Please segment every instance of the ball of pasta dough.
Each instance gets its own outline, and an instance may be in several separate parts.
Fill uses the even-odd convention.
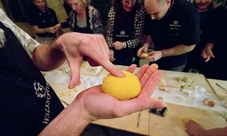
[[[116,77],[110,74],[109,74],[103,79],[102,86],[102,90],[103,92],[112,96],[119,100],[128,100],[135,97],[140,93],[141,89],[141,87],[139,79],[132,73],[126,71],[122,71],[125,75],[125,77],[123,78]]]

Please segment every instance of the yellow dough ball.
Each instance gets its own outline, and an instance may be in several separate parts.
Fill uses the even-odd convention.
[[[102,86],[102,90],[103,92],[112,96],[119,100],[128,100],[135,97],[140,93],[141,89],[140,83],[137,77],[132,73],[126,71],[122,71],[125,75],[125,77],[123,78],[116,77],[110,74],[109,74],[103,79]]]
[[[149,56],[148,53],[142,53],[142,57],[144,58]]]

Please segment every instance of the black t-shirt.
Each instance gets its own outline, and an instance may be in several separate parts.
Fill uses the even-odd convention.
[[[0,136],[14,136],[16,135],[21,136],[34,136],[39,134],[64,108],[58,97],[50,86],[46,81],[41,73],[24,49],[21,44],[11,30],[0,23],[0,27],[4,29],[4,33],[7,39],[5,42],[4,46],[0,48],[0,112]]]
[[[29,15],[29,24],[33,26],[38,26],[40,28],[45,28],[55,26],[58,22],[56,15],[54,10],[49,8],[46,9],[46,12],[44,12],[40,11],[37,7],[34,7],[34,9]],[[55,35],[56,34],[48,33],[44,33],[40,34],[36,33],[37,36],[44,37],[54,37]]]
[[[199,15],[197,10],[192,3],[189,2],[185,0],[172,0],[171,5],[165,16],[160,20],[151,20],[149,16],[146,17],[145,31],[145,35],[149,35],[151,36],[154,43],[155,49],[155,50],[159,50],[171,48],[180,44],[189,45],[197,44],[199,41]],[[169,70],[169,68],[183,65],[187,62],[186,58],[186,54],[175,56],[161,58],[161,59],[156,62],[159,65],[160,69],[164,69]]]

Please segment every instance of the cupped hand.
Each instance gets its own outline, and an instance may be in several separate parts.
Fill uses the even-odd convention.
[[[93,121],[98,119],[102,119],[120,117],[140,111],[152,108],[164,108],[164,106],[163,102],[157,99],[151,98],[150,97],[154,90],[156,85],[159,81],[162,75],[162,71],[156,69],[159,67],[155,64],[150,65],[152,66],[146,65],[142,66],[136,75],[140,81],[142,89],[141,90],[140,94],[135,98],[125,101],[120,101],[113,97],[109,95],[102,92],[101,89],[101,85],[93,87],[90,88],[80,93],[73,102],[78,103],[82,106],[79,106],[84,112],[83,116],[90,121]],[[131,65],[128,69],[127,71],[133,72],[136,67],[136,65]]]

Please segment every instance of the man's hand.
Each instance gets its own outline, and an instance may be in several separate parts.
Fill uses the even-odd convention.
[[[80,110],[84,111],[83,110],[87,112],[85,115],[89,117],[83,117],[93,121],[102,118],[111,118],[120,117],[136,112],[152,108],[164,108],[164,106],[163,102],[157,99],[150,98],[150,97],[154,90],[162,75],[162,71],[156,69],[159,67],[155,64],[150,65],[152,66],[146,65],[142,66],[136,75],[140,81],[141,85],[141,89],[142,89],[139,95],[135,98],[125,101],[120,101],[109,95],[102,92],[101,87],[101,85],[89,88],[78,95],[74,102],[81,104],[83,108]],[[127,71],[132,72],[133,72],[136,67],[136,65],[131,65],[128,69]]]
[[[101,85],[95,86],[88,89],[80,93],[70,105],[68,106],[52,121],[47,126],[40,134],[45,136],[48,135],[79,135],[84,128],[91,122],[100,119],[106,119],[120,117],[134,113],[140,111],[152,108],[164,108],[163,102],[157,99],[150,98],[150,97],[154,90],[162,75],[162,71],[156,69],[159,67],[155,64],[150,65],[152,66],[146,65],[142,66],[136,75],[140,81],[142,89],[139,95],[135,98],[125,101],[120,101],[116,99],[110,95],[103,93],[101,89]],[[133,72],[137,65],[131,65],[127,71]]]
[[[162,52],[163,51],[153,51],[149,53],[148,52],[148,57],[145,58],[147,59],[151,62],[155,62],[160,59],[161,59],[163,55]]]
[[[69,84],[69,88],[72,88],[76,86],[79,81],[80,76],[79,78],[80,72],[79,74],[80,67],[80,63],[81,65],[84,55],[87,59],[90,65],[93,66],[101,65],[102,66],[113,75],[115,76],[122,77],[124,76],[124,74],[110,62],[110,52],[103,35],[85,34],[72,33],[67,35],[61,36],[62,41],[61,42],[62,50],[64,53],[66,57],[70,67],[71,73],[71,80]]]
[[[208,62],[210,59],[215,57],[212,50],[213,49],[213,45],[214,44],[208,43],[204,49],[203,49],[201,53],[201,58],[202,56],[205,60],[205,62]]]

